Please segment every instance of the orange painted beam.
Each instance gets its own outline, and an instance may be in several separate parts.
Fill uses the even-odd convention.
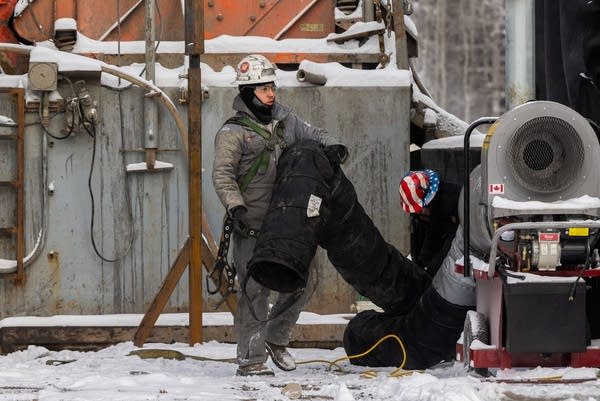
[[[251,35],[282,39],[291,38],[322,38],[335,31],[334,12],[335,0],[266,0],[250,1],[228,0],[205,0],[203,4],[204,39],[211,39],[223,34],[235,36]],[[20,16],[14,18],[14,28],[18,35],[32,42],[40,42],[52,38],[55,18],[76,18],[79,32],[92,39],[112,41],[131,41],[144,40],[144,23],[145,11],[142,0],[118,0],[119,10],[117,10],[117,0],[37,0],[30,3]],[[156,38],[165,41],[184,41],[184,19],[181,1],[163,0],[156,0]],[[17,0],[0,0],[0,17],[2,12],[2,5],[5,4],[11,15]]]
[[[209,0],[205,2],[204,17],[206,39],[211,39],[223,34],[235,36],[262,36],[274,38],[280,33],[279,39],[292,38],[321,38],[335,31],[334,14],[335,0],[270,0],[250,1],[228,0]],[[299,14],[303,15],[295,21]]]
[[[18,0],[0,0],[0,43],[19,43],[19,42],[14,33],[9,27],[9,22],[13,14],[15,6]],[[2,52],[0,55],[0,64],[4,72],[10,74],[21,74],[25,72],[25,57],[16,53],[10,52]]]
[[[76,4],[75,0],[55,0],[55,20],[62,18],[71,18],[76,19],[77,15],[76,10]]]

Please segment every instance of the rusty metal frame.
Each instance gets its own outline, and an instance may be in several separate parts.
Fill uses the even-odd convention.
[[[188,194],[190,249],[189,278],[189,310],[190,344],[202,342],[202,213],[202,154],[201,133],[202,88],[201,81],[200,55],[204,50],[204,4],[193,0],[185,0],[185,31],[186,45],[185,52],[189,59],[188,76],[188,142],[189,146],[188,159]]]
[[[318,0],[313,0],[285,25],[273,38],[273,39],[277,40],[279,39],[299,20],[316,4]]]
[[[407,41],[407,37],[404,24],[404,8],[400,0],[394,0],[392,4],[393,21],[394,27],[396,50],[396,62],[398,69],[402,69],[405,70],[409,68],[408,60]]]
[[[16,271],[12,275],[13,279],[20,282],[24,281],[25,277],[24,265],[25,251],[25,224],[24,220],[25,212],[25,196],[24,192],[25,166],[24,142],[25,126],[25,93],[23,88],[0,88],[0,92],[16,96],[17,116],[17,130],[16,135],[2,138],[6,140],[14,140],[16,147],[16,176],[14,180],[7,183],[12,186],[16,194],[16,213],[15,226],[8,230],[15,236],[16,248],[15,252],[16,266]]]
[[[189,236],[176,258],[163,283],[161,288],[155,297],[148,310],[144,316],[134,336],[133,344],[139,347],[142,346],[145,341],[148,337],[157,319],[168,301],[169,297],[175,288],[190,260],[190,239]]]
[[[174,289],[190,261],[190,246],[188,238],[181,249],[162,286],[142,320],[134,336],[134,344],[137,346],[142,346],[148,337]],[[202,261],[207,273],[211,273],[210,268],[214,265],[217,255],[217,246],[213,236],[204,212],[202,212],[202,256]],[[237,309],[237,299],[235,294],[228,294],[225,298],[225,302],[232,313]],[[221,295],[225,296],[227,289],[227,284],[222,280],[218,280],[218,277],[210,276],[214,284],[221,284],[219,290]],[[189,297],[197,296],[201,298],[203,294],[196,294]]]
[[[202,173],[201,117],[202,97],[200,55],[204,50],[203,25],[203,5],[193,0],[185,0],[185,25],[186,47],[185,51],[189,58],[188,79],[189,100],[188,105],[188,134],[187,138],[188,174],[188,224],[189,236],[186,241],[149,309],[146,313],[134,337],[134,344],[138,346],[143,344],[167,302],[169,297],[180,279],[186,266],[188,266],[189,280],[189,345],[202,342],[202,254],[203,246]]]
[[[121,24],[141,5],[144,1],[145,0],[139,0],[138,2],[134,4],[131,8],[121,15],[117,15],[117,21],[106,30],[98,39],[99,41],[103,41],[104,40]]]

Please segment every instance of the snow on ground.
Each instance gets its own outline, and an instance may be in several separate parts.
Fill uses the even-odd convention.
[[[182,360],[164,358],[144,359],[129,353],[138,349],[131,342],[119,344],[96,352],[50,351],[42,347],[32,346],[27,349],[0,357],[0,400],[79,401],[109,400],[116,401],[158,400],[162,401],[193,400],[225,401],[232,400],[278,401],[291,399],[349,401],[369,400],[452,401],[514,400],[533,401],[539,400],[592,401],[600,400],[600,384],[598,380],[574,384],[536,384],[493,383],[468,375],[460,363],[451,363],[423,372],[417,372],[401,377],[388,377],[393,368],[376,368],[377,376],[370,379],[360,376],[367,368],[350,366],[346,360],[338,364],[345,370],[341,372],[324,362],[313,362],[299,365],[296,371],[286,372],[278,370],[268,361],[276,373],[275,377],[235,377],[236,365],[231,361],[235,356],[235,345],[211,342],[191,347],[185,344],[146,344],[143,349],[166,349],[178,352],[188,357]],[[571,379],[594,378],[599,374],[597,369],[537,369],[530,370],[505,370],[497,373],[497,377],[504,379],[546,378],[560,376]],[[314,360],[331,360],[344,356],[344,350],[302,349],[289,350],[299,362]],[[197,357],[227,360],[223,361],[202,360]],[[301,392],[290,391],[299,385]]]

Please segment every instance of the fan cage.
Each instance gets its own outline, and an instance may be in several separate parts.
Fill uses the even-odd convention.
[[[531,191],[539,193],[549,194],[562,191],[571,186],[581,175],[585,155],[583,142],[577,132],[569,123],[562,119],[549,116],[544,116],[531,119],[518,128],[511,137],[508,146],[508,164],[510,172],[519,185]]]

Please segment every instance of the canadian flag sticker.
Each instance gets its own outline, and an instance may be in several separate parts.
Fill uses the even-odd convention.
[[[504,192],[504,184],[489,184],[488,188],[488,192],[491,194],[503,194]]]

